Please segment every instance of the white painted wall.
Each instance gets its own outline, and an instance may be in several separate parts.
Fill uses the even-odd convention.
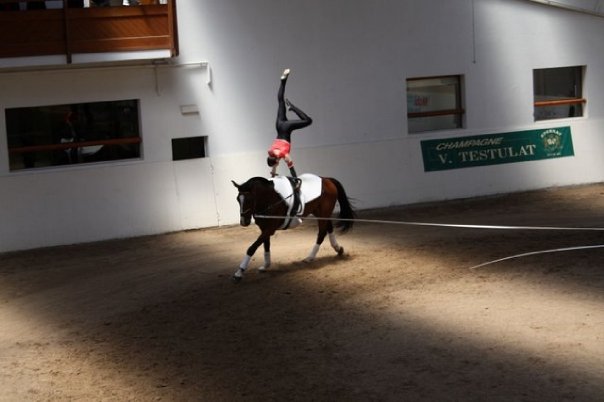
[[[238,211],[231,179],[241,182],[254,175],[267,175],[266,150],[275,136],[276,93],[282,68],[293,69],[285,95],[314,118],[314,125],[293,134],[293,155],[299,173],[310,172],[340,178],[359,209],[507,192],[604,180],[604,163],[595,150],[603,147],[604,111],[604,19],[518,0],[476,0],[474,9],[472,0],[384,0],[352,3],[348,0],[306,0],[302,3],[273,0],[179,0],[178,5],[180,51],[177,63],[209,61],[209,68],[118,68],[8,73],[0,73],[0,108],[140,98],[144,157],[140,160],[9,173],[4,115],[0,112],[0,251],[82,242],[238,223]],[[563,125],[571,125],[576,157],[424,173],[419,140],[542,128]],[[465,129],[407,135],[405,78],[459,73],[465,76],[466,122]],[[573,65],[587,65],[586,84],[587,116],[583,118],[533,123],[532,69]],[[207,134],[209,157],[200,160],[171,162],[171,138]],[[180,105],[198,104],[201,115],[181,115]]]

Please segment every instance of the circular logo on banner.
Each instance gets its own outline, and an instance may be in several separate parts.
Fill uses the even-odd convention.
[[[559,131],[554,129],[550,129],[545,131],[541,134],[541,137],[545,152],[549,156],[553,156],[560,155],[563,148],[562,139],[563,134]]]

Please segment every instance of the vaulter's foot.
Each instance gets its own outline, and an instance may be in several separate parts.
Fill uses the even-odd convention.
[[[285,102],[287,107],[289,111],[293,111],[297,113],[296,110],[296,106],[291,103],[291,101],[288,101],[290,100],[286,98]]]
[[[290,69],[285,69],[283,72],[282,77],[281,75],[281,80],[283,80],[287,79],[290,73]]]

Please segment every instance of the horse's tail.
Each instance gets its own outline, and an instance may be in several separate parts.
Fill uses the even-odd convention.
[[[336,227],[338,227],[342,233],[346,232],[352,229],[354,221],[353,220],[356,216],[355,212],[343,186],[338,180],[333,178],[329,178],[337,188],[337,198],[340,208],[338,218],[343,220],[341,220],[336,223]]]

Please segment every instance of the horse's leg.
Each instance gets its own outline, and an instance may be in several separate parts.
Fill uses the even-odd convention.
[[[331,221],[329,221],[329,224],[327,232],[328,232],[329,240],[332,247],[338,255],[339,256],[343,255],[344,251],[344,248],[338,244],[333,228]]]
[[[268,269],[271,264],[270,247],[270,236],[265,239],[264,243],[264,263],[259,269],[260,272],[264,272],[267,268]]]
[[[322,179],[323,190],[321,196],[315,204],[306,204],[305,213],[311,213],[319,218],[328,218],[331,214],[337,201],[337,189],[333,183],[326,179]],[[320,219],[318,222],[318,233],[316,242],[308,256],[302,261],[307,262],[312,262],[315,258],[325,237],[329,232],[330,236],[330,243],[339,254],[342,249],[337,243],[333,234],[333,225],[330,219]]]
[[[272,233],[263,231],[256,240],[255,242],[250,245],[239,267],[232,277],[233,282],[239,282],[243,277],[243,275],[248,266],[251,259],[254,254],[259,246],[269,240]]]
[[[324,221],[320,220],[318,223],[318,227],[319,229],[316,242],[311,250],[309,254],[303,261],[308,263],[313,261],[316,257],[322,243],[330,227],[333,232],[333,228],[330,220]]]

